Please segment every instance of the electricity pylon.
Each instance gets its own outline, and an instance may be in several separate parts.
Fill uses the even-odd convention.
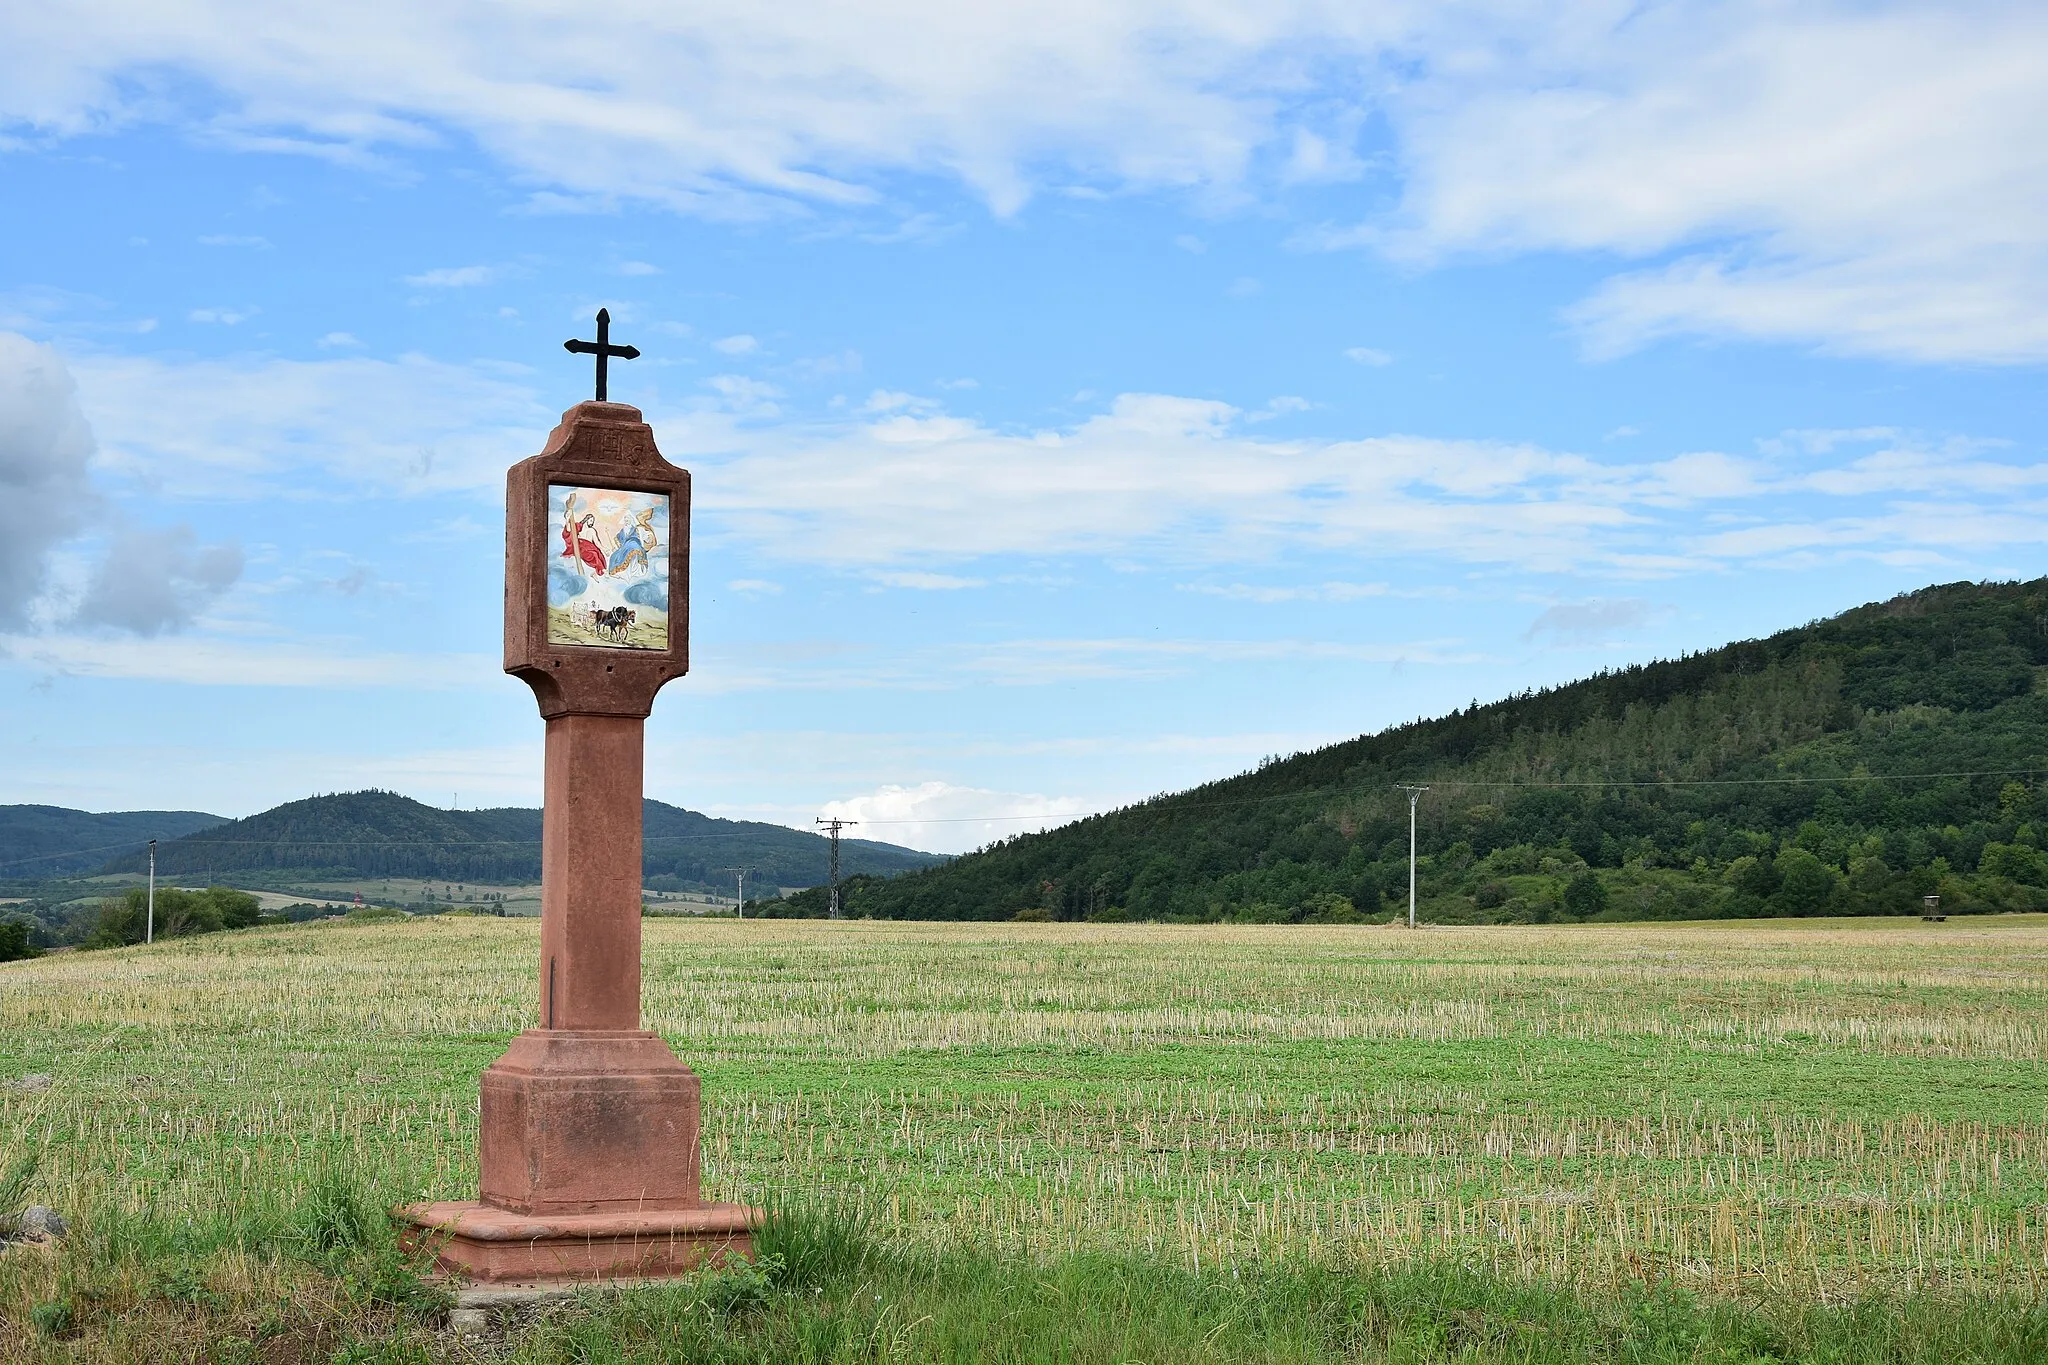
[[[842,917],[839,864],[839,839],[842,828],[860,823],[855,821],[821,817],[813,822],[826,828],[830,844],[830,886],[828,906],[828,917],[835,920]]]

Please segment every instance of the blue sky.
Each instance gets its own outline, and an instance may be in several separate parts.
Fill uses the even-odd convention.
[[[333,6],[86,2],[0,20],[0,802],[250,812],[313,792],[387,786],[442,806],[537,802],[540,724],[525,688],[498,672],[503,476],[589,388],[588,363],[560,350],[601,305],[645,355],[612,376],[696,481],[692,675],[666,690],[649,725],[649,794],[716,814],[791,822],[845,814],[874,837],[951,851],[1467,702],[1785,627],[1930,582],[2044,573],[2048,230],[2048,13],[2025,5],[1397,5]]]

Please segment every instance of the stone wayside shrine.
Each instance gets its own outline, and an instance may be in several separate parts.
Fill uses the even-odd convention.
[[[404,1209],[414,1237],[435,1245],[443,1269],[483,1282],[538,1282],[672,1274],[749,1247],[757,1210],[702,1201],[699,1178],[699,1081],[657,1034],[640,1028],[643,729],[657,691],[687,671],[689,474],[665,461],[638,409],[606,400],[606,361],[639,353],[609,343],[607,314],[598,313],[598,342],[571,342],[568,349],[597,356],[597,398],[566,411],[541,452],[508,472],[504,668],[532,686],[545,726],[540,1027],[523,1032],[481,1078],[479,1199]]]

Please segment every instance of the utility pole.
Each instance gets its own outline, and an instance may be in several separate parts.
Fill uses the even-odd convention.
[[[860,822],[835,818],[818,818],[814,823],[826,827],[830,843],[830,885],[828,917],[835,920],[842,918],[839,866],[839,837],[842,829]]]
[[[148,841],[149,864],[149,873],[147,901],[146,943],[153,943],[153,917],[155,870],[155,852],[157,840],[152,839]]]
[[[1408,913],[1408,926],[1411,930],[1416,928],[1416,864],[1417,856],[1416,821],[1416,808],[1421,794],[1430,789],[1426,786],[1403,786],[1399,788],[1409,794],[1411,804]]]
[[[738,867],[728,867],[720,869],[736,873],[738,878],[739,899],[736,913],[739,918],[744,918],[744,884],[746,872],[750,869],[743,866]]]

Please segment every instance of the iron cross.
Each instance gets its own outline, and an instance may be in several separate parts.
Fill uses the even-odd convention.
[[[595,400],[601,402],[608,401],[608,361],[611,356],[629,360],[639,357],[640,351],[634,346],[612,346],[609,341],[609,309],[600,309],[596,316],[597,338],[593,343],[572,338],[564,343],[565,349],[572,353],[595,355]]]

